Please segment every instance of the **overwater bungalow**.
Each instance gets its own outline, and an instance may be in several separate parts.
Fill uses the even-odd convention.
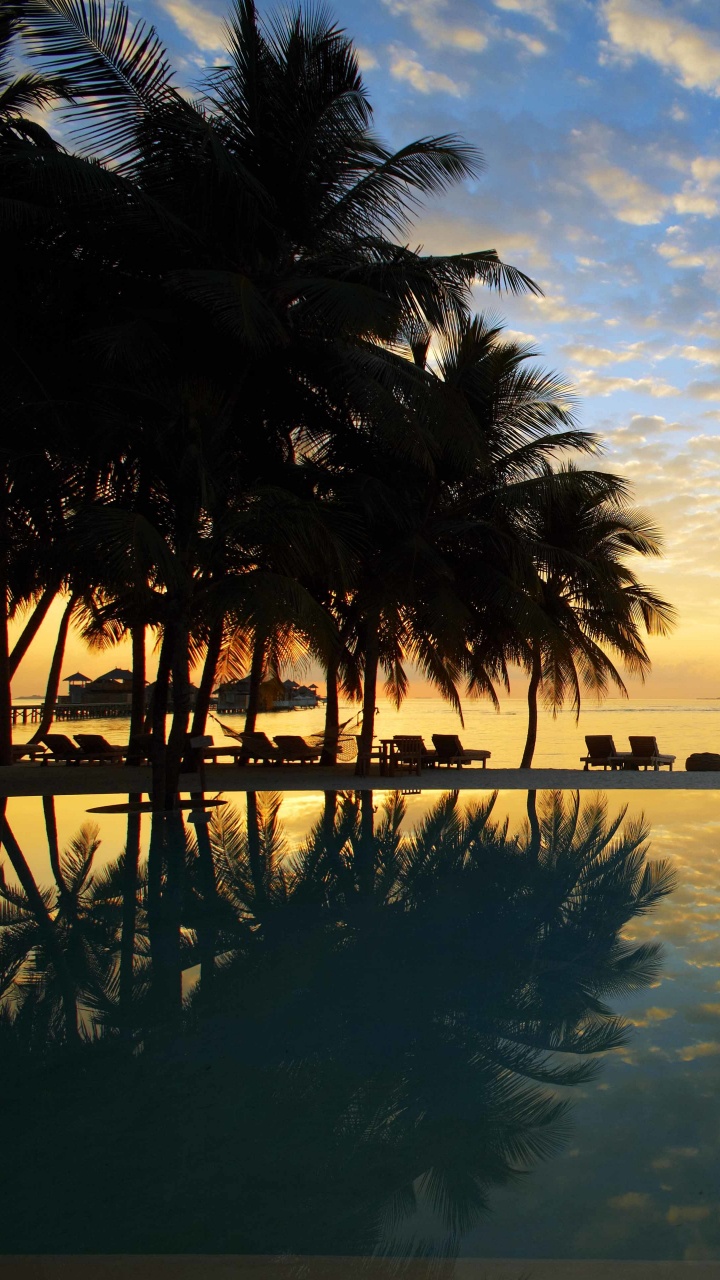
[[[272,676],[260,685],[259,704],[261,711],[289,710],[299,708],[315,708],[320,700],[316,683],[305,687],[292,679],[282,681]],[[218,712],[223,713],[243,712],[247,710],[250,690],[250,678],[246,677],[240,680],[223,683],[216,690]]]
[[[60,697],[59,702],[68,702],[74,705],[86,705],[90,704],[103,705],[122,704],[130,706],[132,691],[132,671],[125,669],[115,668],[93,680],[80,672],[64,678],[68,686],[68,694]]]

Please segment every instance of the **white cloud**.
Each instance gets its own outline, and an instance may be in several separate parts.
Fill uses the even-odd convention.
[[[552,323],[571,322],[582,322],[594,319],[598,316],[598,312],[585,307],[568,302],[562,294],[546,294],[541,297],[533,297],[528,299],[529,304],[539,309],[542,318]]]
[[[613,1197],[608,1200],[609,1207],[626,1212],[643,1212],[652,1208],[653,1204],[652,1198],[648,1193],[631,1191],[618,1196]]]
[[[627,57],[641,56],[651,60],[674,74],[685,88],[697,88],[720,96],[720,39],[716,31],[702,27],[670,12],[654,0],[606,0],[603,10],[609,38],[616,51]]]
[[[585,175],[585,180],[592,191],[608,208],[618,220],[638,226],[655,224],[661,221],[662,217],[670,202],[670,198],[627,170],[615,165],[602,163],[590,168]]]
[[[355,49],[361,71],[367,71],[378,67],[379,63],[377,58],[373,52],[365,47],[356,44]]]
[[[640,352],[634,347],[618,351],[591,345],[575,344],[567,344],[561,348],[571,362],[597,368],[605,367],[639,358]],[[638,348],[643,344],[637,344]]]
[[[720,177],[720,160],[713,156],[698,156],[691,163],[691,173],[696,180],[702,182],[710,182],[715,180]]]
[[[699,380],[689,383],[686,389],[687,394],[699,400],[712,401],[720,401],[720,379],[714,380]]]
[[[698,214],[708,217],[713,216],[718,212],[719,207],[717,199],[693,188],[691,184],[686,184],[684,190],[673,197],[673,205],[677,213]]]
[[[657,252],[666,259],[670,267],[680,269],[698,268],[706,266],[705,258],[700,254],[689,252],[676,245],[665,244],[658,247]]]
[[[488,38],[485,33],[474,27],[447,22],[441,15],[441,11],[447,8],[447,0],[382,0],[393,16],[407,16],[413,29],[429,44],[435,47],[450,47],[471,52],[482,52],[488,44]]]
[[[224,23],[221,17],[203,8],[193,0],[160,0],[161,7],[173,20],[182,33],[193,43],[203,50],[213,51],[225,48]]]
[[[547,51],[547,47],[544,42],[536,38],[531,37],[525,33],[517,32],[507,28],[504,32],[506,38],[516,41],[522,45],[526,52],[534,56],[543,56]]]
[[[720,367],[720,347],[700,347],[696,345],[687,345],[681,349],[680,353],[682,357],[697,364]]]
[[[509,328],[503,328],[501,336],[504,341],[525,345],[530,345],[535,346],[537,343],[537,338],[533,334],[520,330]]]
[[[545,0],[493,0],[496,8],[506,12],[512,12],[536,19],[549,30],[556,31],[557,25],[551,7]]]
[[[699,1222],[708,1218],[715,1211],[709,1205],[671,1205],[668,1209],[666,1217],[669,1224],[673,1226]]]
[[[466,84],[454,81],[443,73],[433,71],[423,66],[412,51],[403,50],[396,47],[391,47],[390,71],[393,78],[409,83],[414,89],[421,93],[445,92],[460,98],[466,90]]]
[[[708,273],[717,272],[720,267],[720,252],[717,248],[699,249],[689,244],[686,236],[678,233],[678,229],[672,228],[668,230],[666,241],[656,246],[657,253],[666,260],[670,268],[683,269],[702,268]]]
[[[606,396],[614,393],[631,391],[640,394],[644,394],[656,398],[663,398],[680,395],[680,390],[662,379],[648,378],[614,377],[597,375],[590,371],[584,371],[575,377],[576,390],[583,396]]]
[[[537,236],[532,232],[510,230],[505,226],[484,220],[480,227],[476,216],[456,216],[450,211],[439,213],[427,209],[422,214],[417,226],[418,237],[428,252],[445,254],[466,252],[479,249],[495,249],[502,260],[533,274],[546,269],[551,265],[551,259],[546,249],[541,246]],[[488,304],[486,287],[478,287],[478,307],[483,310]],[[536,215],[535,223],[541,219]]]

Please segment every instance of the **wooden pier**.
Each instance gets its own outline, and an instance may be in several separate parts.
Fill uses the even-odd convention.
[[[115,703],[107,704],[81,704],[59,703],[54,707],[53,718],[54,722],[114,718],[130,718],[130,707],[126,704]],[[39,723],[42,717],[43,704],[12,704],[12,725],[20,725]]]

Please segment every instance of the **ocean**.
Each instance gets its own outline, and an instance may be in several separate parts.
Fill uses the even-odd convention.
[[[573,711],[561,711],[555,718],[546,711],[540,711],[537,745],[533,763],[535,767],[576,768],[585,752],[585,734],[612,734],[618,751],[629,751],[628,734],[655,735],[661,752],[677,756],[675,768],[684,768],[686,756],[695,751],[720,751],[720,699],[612,698],[598,706],[588,701],[577,722]],[[498,713],[487,702],[468,701],[464,707],[464,727],[454,710],[437,697],[408,697],[398,712],[387,700],[379,700],[375,726],[376,739],[402,733],[422,734],[429,746],[432,733],[458,733],[464,746],[491,750],[490,767],[516,767],[520,764],[527,727],[527,706],[524,698],[505,698]],[[276,732],[309,735],[321,732],[324,724],[324,704],[316,708],[261,714],[256,727],[271,736]],[[74,731],[103,733],[111,742],[126,743],[129,722],[121,718],[57,724],[56,728],[71,735]],[[353,730],[358,709],[354,704],[341,704],[340,720],[352,720],[348,728]],[[243,728],[244,715],[224,715],[219,718],[237,731]],[[32,725],[15,727],[15,742],[23,742],[32,735]],[[225,739],[221,726],[211,718],[208,729],[218,743]]]

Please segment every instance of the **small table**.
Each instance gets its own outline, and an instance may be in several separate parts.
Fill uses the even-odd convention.
[[[380,774],[384,776],[393,776],[395,772],[396,753],[394,739],[380,739],[379,768]]]

